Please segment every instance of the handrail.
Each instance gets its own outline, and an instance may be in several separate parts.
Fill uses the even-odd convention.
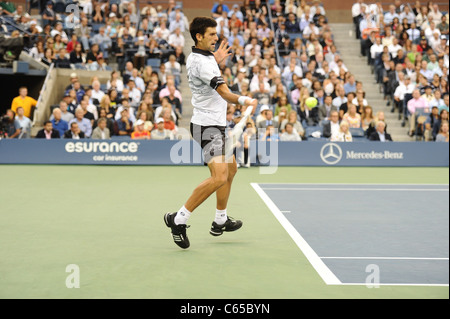
[[[42,99],[43,93],[44,92],[46,91],[46,87],[49,80],[52,72],[54,68],[54,63],[51,63],[51,64],[47,72],[46,79],[45,77],[44,83],[41,90],[36,106],[35,113],[35,117],[34,115],[32,126],[35,126],[37,121],[36,111],[40,108],[40,104],[42,103]]]

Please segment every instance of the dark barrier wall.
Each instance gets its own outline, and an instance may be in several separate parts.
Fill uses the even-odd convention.
[[[152,141],[112,140],[107,141],[85,140],[10,140],[2,139],[0,143],[0,164],[76,164],[99,165],[203,165],[198,144],[189,140],[175,141]],[[327,142],[255,142],[251,143],[250,156],[252,164],[264,166],[390,166],[405,167],[409,166],[438,167],[449,167],[449,143],[418,142],[392,143],[370,142],[337,143]]]

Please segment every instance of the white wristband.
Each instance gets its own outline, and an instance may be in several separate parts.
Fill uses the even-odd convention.
[[[240,96],[238,99],[238,103],[243,106],[244,106],[246,101],[249,100],[251,100],[251,98],[246,96]]]

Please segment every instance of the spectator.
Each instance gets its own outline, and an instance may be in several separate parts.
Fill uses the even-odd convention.
[[[348,106],[348,112],[344,114],[343,119],[343,121],[347,122],[348,126],[352,128],[361,128],[361,116],[358,112],[357,114],[357,107],[353,103],[349,103]]]
[[[65,132],[64,134],[64,138],[67,139],[81,139],[85,138],[85,134],[84,133],[79,127],[78,123],[76,121],[70,123],[70,129]]]
[[[23,86],[19,88],[19,96],[15,97],[12,102],[11,107],[12,112],[17,112],[17,107],[22,107],[24,111],[24,116],[31,119],[32,118],[32,114],[33,108],[37,106],[37,101],[33,98],[28,96],[28,91],[27,87]]]
[[[280,136],[280,141],[301,141],[301,138],[298,132],[296,131],[291,123],[286,123],[285,128],[285,132],[283,132]]]
[[[107,126],[107,119],[104,117],[100,117],[97,122],[97,126],[93,131],[91,138],[94,139],[102,139],[100,140],[110,139],[110,131],[108,127]]]
[[[331,138],[331,136],[337,136],[339,132],[340,128],[340,124],[339,115],[338,111],[335,110],[330,112],[330,114],[329,119],[324,121],[323,125],[323,129],[322,133],[323,137],[327,138]]]
[[[333,111],[338,111],[337,107],[332,104],[333,100],[331,95],[327,95],[324,99],[324,103],[319,106],[319,119],[322,120],[320,121],[329,119],[330,115]]]
[[[8,109],[3,119],[5,121],[4,125],[4,129],[3,133],[6,133],[6,137],[11,139],[14,138],[18,138],[20,135],[22,130],[19,122],[16,118],[16,114],[13,110],[9,109]]]
[[[392,140],[391,136],[387,133],[385,131],[386,124],[382,121],[378,121],[376,124],[376,131],[372,133],[371,134],[369,138],[370,141],[382,141],[380,142],[392,141]]]
[[[17,115],[16,120],[19,124],[21,132],[20,133],[19,138],[30,138],[31,136],[31,120],[27,117],[24,116],[24,110],[22,107],[18,107],[17,110]]]
[[[174,138],[173,132],[170,130],[164,128],[164,119],[162,118],[158,118],[156,121],[156,129],[151,132],[151,139],[156,140],[162,140],[166,139],[173,140]]]
[[[449,142],[449,122],[447,121],[442,121],[439,132],[436,137],[436,142]]]
[[[48,139],[46,140],[53,139],[59,139],[60,137],[59,131],[53,128],[52,122],[50,121],[45,121],[44,124],[44,128],[37,132],[36,138],[43,139]]]
[[[91,121],[87,118],[85,118],[85,112],[88,112],[82,109],[82,107],[76,109],[75,114],[75,118],[69,122],[72,132],[74,132],[72,129],[72,123],[77,123],[78,128],[84,133],[85,137],[90,137],[92,133],[92,125]],[[81,106],[81,102],[80,105]]]
[[[150,132],[147,130],[145,130],[145,123],[143,120],[139,119],[138,119],[135,124],[135,127],[133,133],[131,134],[131,138],[134,139],[147,139],[147,140],[151,138]]]
[[[124,136],[130,136],[133,131],[133,124],[130,119],[129,110],[130,109],[126,108],[121,111],[119,120],[115,122],[115,135]]]
[[[434,123],[432,133],[433,140],[436,140],[437,135],[439,132],[442,122],[447,121],[449,121],[449,114],[448,110],[444,109],[441,109],[439,113],[439,119]]]
[[[407,106],[408,110],[410,114],[409,118],[410,122],[410,126],[409,133],[410,136],[413,136],[416,129],[416,123],[418,116],[423,115],[429,113],[428,107],[429,108],[427,100],[420,95],[420,91],[416,88],[413,92],[412,97],[413,98],[408,101]]]
[[[330,140],[334,142],[352,142],[353,140],[351,133],[349,129],[349,124],[347,121],[343,120],[339,125],[339,129],[335,135],[332,135]]]
[[[56,130],[58,131],[60,136],[63,136],[66,130],[67,132],[68,128],[68,122],[62,119],[62,113],[60,109],[59,108],[55,108],[52,113],[53,117],[50,121],[52,123],[52,127]]]

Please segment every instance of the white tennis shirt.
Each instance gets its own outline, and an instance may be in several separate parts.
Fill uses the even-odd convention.
[[[192,52],[188,57],[186,65],[188,81],[192,94],[193,115],[191,121],[194,124],[204,126],[226,126],[226,122],[227,102],[218,94],[216,90],[218,86],[225,83],[221,75],[221,72],[213,54],[208,51],[204,51],[197,48],[193,47]]]

